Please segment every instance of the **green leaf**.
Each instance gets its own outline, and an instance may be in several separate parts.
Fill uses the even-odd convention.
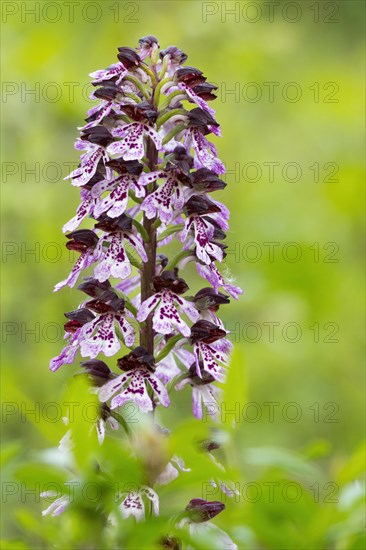
[[[12,461],[13,458],[20,452],[21,448],[22,447],[20,442],[16,441],[12,442],[6,443],[4,443],[1,450],[0,455],[0,464],[1,468],[3,468]]]
[[[366,458],[366,449],[364,441],[356,450],[352,455],[348,462],[344,466],[340,471],[338,475],[338,479],[341,484],[344,484],[355,479],[363,474],[365,470]]]
[[[44,464],[27,464],[19,467],[15,473],[15,477],[22,482],[30,485],[36,483],[40,483],[40,492],[47,490],[47,484],[56,484],[60,490],[68,478],[68,473],[59,468]],[[53,489],[53,487],[49,487],[49,489]]]
[[[167,356],[169,352],[173,349],[176,343],[183,338],[183,336],[179,334],[169,339],[168,343],[166,345],[156,358],[156,364]]]
[[[162,241],[166,238],[175,233],[182,230],[184,228],[184,224],[177,224],[176,226],[168,228],[160,234],[158,241],[160,242]]]
[[[243,456],[248,464],[268,468],[279,468],[285,472],[294,475],[299,475],[307,479],[319,479],[320,473],[319,469],[313,464],[304,459],[301,455],[288,450],[279,448],[266,446],[266,447],[251,448],[244,451]]]
[[[68,419],[68,427],[71,431],[71,435],[74,455],[77,463],[82,471],[87,471],[92,464],[99,447],[95,425],[100,411],[100,405],[96,395],[90,392],[90,386],[87,379],[80,376],[72,379],[64,397],[63,402],[65,409],[65,415]]]

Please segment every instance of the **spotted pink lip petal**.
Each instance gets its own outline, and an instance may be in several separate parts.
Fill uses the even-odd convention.
[[[204,110],[214,117],[216,112],[214,109],[210,108],[207,102],[195,94],[191,88],[184,83],[178,83],[178,88],[184,91],[191,100]]]
[[[92,213],[94,206],[95,202],[89,191],[83,189],[81,192],[82,203],[78,207],[75,217],[65,224],[62,229],[64,233],[74,231],[78,227],[85,217]]]
[[[196,168],[207,168],[213,171],[217,174],[224,174],[226,170],[224,164],[217,158],[217,151],[214,145],[207,140],[197,129],[191,129],[191,135],[187,135],[185,146],[190,148],[190,144],[192,144],[194,155],[195,164]]]
[[[159,302],[161,298],[161,294],[160,293],[156,293],[142,303],[137,314],[137,320],[141,322],[146,320],[148,316],[154,309]]]
[[[119,77],[117,82],[125,76],[128,72],[125,68],[122,63],[119,62],[110,66],[109,68],[102,70],[98,70],[91,73],[89,75],[95,82],[100,82],[104,80],[108,80],[116,76]]]

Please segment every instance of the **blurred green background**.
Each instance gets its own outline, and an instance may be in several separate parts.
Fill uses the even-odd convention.
[[[340,491],[362,475],[360,448],[365,434],[363,349],[364,327],[363,247],[364,169],[364,3],[359,1],[299,2],[74,2],[73,15],[65,2],[2,2],[3,125],[2,132],[3,307],[2,334],[3,353],[2,386],[5,411],[2,427],[9,455],[13,456],[2,478],[11,482],[17,464],[50,445],[40,424],[17,409],[59,401],[76,366],[64,366],[56,375],[48,372],[49,359],[61,351],[63,312],[73,310],[80,299],[77,291],[67,289],[52,295],[53,284],[65,277],[71,266],[60,227],[74,215],[79,193],[64,179],[78,159],[72,143],[90,105],[88,73],[114,62],[117,46],[136,46],[141,35],[156,34],[163,48],[175,44],[188,54],[188,63],[203,70],[207,78],[220,86],[215,105],[224,138],[214,140],[228,169],[226,190],[218,196],[232,210],[226,264],[245,294],[221,312],[239,353],[235,367],[243,378],[238,396],[239,415],[230,452],[243,480],[265,478],[293,479],[292,460],[310,461],[322,470],[322,483],[336,483]],[[323,499],[316,507],[313,502],[274,507],[265,502],[231,504],[225,516],[216,522],[229,530],[241,548],[364,548],[358,520]],[[22,504],[17,494],[5,503],[3,535],[18,547],[48,548],[32,531],[31,523],[43,507],[31,498]],[[171,427],[191,414],[189,390],[175,396],[174,407],[160,416]]]

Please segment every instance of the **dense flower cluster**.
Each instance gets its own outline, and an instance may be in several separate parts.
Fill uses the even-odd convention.
[[[224,325],[217,316],[220,305],[229,304],[229,295],[236,300],[241,290],[223,277],[217,266],[225,257],[225,240],[229,215],[228,209],[211,195],[216,191],[224,189],[226,184],[218,177],[226,171],[207,135],[220,136],[220,128],[209,102],[215,98],[215,86],[209,83],[201,71],[185,64],[187,55],[175,46],[162,50],[153,35],[141,39],[138,49],[118,48],[118,62],[91,75],[95,89],[91,97],[99,102],[90,111],[74,147],[81,153],[79,166],[67,177],[80,191],[81,201],[74,216],[64,227],[67,248],[80,254],[68,277],[56,286],[55,290],[76,285],[80,276],[84,275],[78,287],[87,297],[75,311],[66,313],[65,336],[68,345],[51,362],[51,370],[56,371],[61,365],[73,363],[78,352],[86,361],[83,366],[96,385],[103,412],[100,425],[104,437],[106,421],[114,409],[131,400],[144,412],[153,411],[158,404],[169,407],[170,399],[167,387],[178,390],[189,384],[193,391],[193,413],[201,419],[204,405],[215,403],[220,391],[214,381],[223,382],[231,346]],[[140,493],[126,495],[121,508],[139,518],[144,511],[143,496],[147,496],[157,506],[154,491],[143,487]],[[198,273],[205,281],[203,288],[193,296],[188,294],[189,286],[180,275],[188,262],[194,262]],[[98,356],[112,357],[118,353],[122,354],[116,363],[122,374],[113,373]],[[172,246],[180,242],[179,251],[175,256],[161,254],[161,246]],[[79,229],[83,220],[89,220],[89,229]],[[211,406],[207,411],[215,416]],[[201,506],[195,502],[191,509]],[[190,518],[190,522],[204,521]]]

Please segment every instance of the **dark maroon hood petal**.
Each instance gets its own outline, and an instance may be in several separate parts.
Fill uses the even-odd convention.
[[[198,129],[205,132],[208,131],[212,131],[208,129],[209,126],[213,126],[218,127],[219,125],[213,117],[206,111],[198,107],[188,112],[189,127]]]
[[[189,288],[186,282],[181,278],[177,274],[177,270],[173,271],[164,271],[161,275],[154,277],[153,282],[154,287],[157,293],[165,289],[175,293],[176,294],[182,294],[188,290]]]
[[[101,297],[104,293],[109,292],[113,293],[111,285],[108,280],[104,282],[100,282],[92,277],[84,278],[84,282],[80,284],[77,288],[93,298]]]
[[[64,313],[65,317],[70,320],[64,325],[65,331],[73,333],[79,328],[85,324],[91,321],[95,318],[94,314],[87,308],[81,308],[70,312]]]
[[[198,320],[191,328],[191,342],[194,343],[200,341],[209,344],[214,342],[225,337],[227,333],[223,329],[216,325],[208,321],[204,320]]]
[[[181,82],[191,87],[192,87],[205,82],[207,77],[204,77],[202,72],[198,69],[193,67],[187,66],[176,71],[174,77],[177,82]]]
[[[192,174],[192,186],[195,190],[203,192],[212,192],[217,190],[221,190],[225,188],[227,184],[223,181],[212,171],[205,168],[201,168]]]
[[[197,373],[197,366],[195,362],[190,366],[189,371],[189,377],[191,381],[193,386],[201,386],[209,384],[215,382],[215,378],[208,372],[204,370],[202,361],[200,361],[199,364],[199,369],[201,374],[201,378]]]
[[[220,293],[221,292],[216,293],[212,287],[206,287],[197,292],[194,298],[194,302],[198,310],[201,311],[209,309],[215,311],[217,311],[220,305],[226,304],[230,303],[229,297],[224,294]]]
[[[138,67],[141,62],[141,60],[139,56],[134,49],[133,49],[129,47],[119,47],[118,50],[119,52],[117,56],[120,62],[123,64],[126,69],[130,69],[133,67]]]
[[[65,236],[70,240],[66,243],[66,247],[70,250],[73,250],[79,252],[84,252],[90,248],[94,248],[98,242],[98,237],[93,231],[89,230],[81,230],[77,230]]]
[[[94,227],[98,229],[101,229],[107,232],[113,232],[117,231],[130,232],[132,231],[132,219],[125,214],[123,214],[117,218],[111,218],[106,214],[104,214],[98,218],[97,222]]]
[[[105,147],[111,143],[114,139],[110,133],[103,125],[98,125],[83,131],[81,135],[81,139],[85,141],[86,140],[92,143]]]
[[[114,170],[119,174],[124,175],[122,174],[127,174],[139,176],[143,170],[143,165],[136,160],[128,161],[122,159],[121,157],[117,159],[112,159],[107,162],[106,161],[106,165]]]
[[[184,211],[188,217],[194,215],[203,216],[212,213],[216,213],[221,211],[221,209],[207,197],[203,195],[194,195],[184,204]]]
[[[117,364],[120,369],[124,371],[128,371],[132,370],[136,368],[144,367],[148,369],[153,371],[155,368],[154,361],[154,357],[146,351],[145,347],[139,346],[122,358],[118,359]]]
[[[85,369],[85,373],[91,381],[93,385],[97,386],[101,386],[107,381],[113,378],[112,372],[106,364],[105,362],[97,359],[81,362],[81,366]]]

